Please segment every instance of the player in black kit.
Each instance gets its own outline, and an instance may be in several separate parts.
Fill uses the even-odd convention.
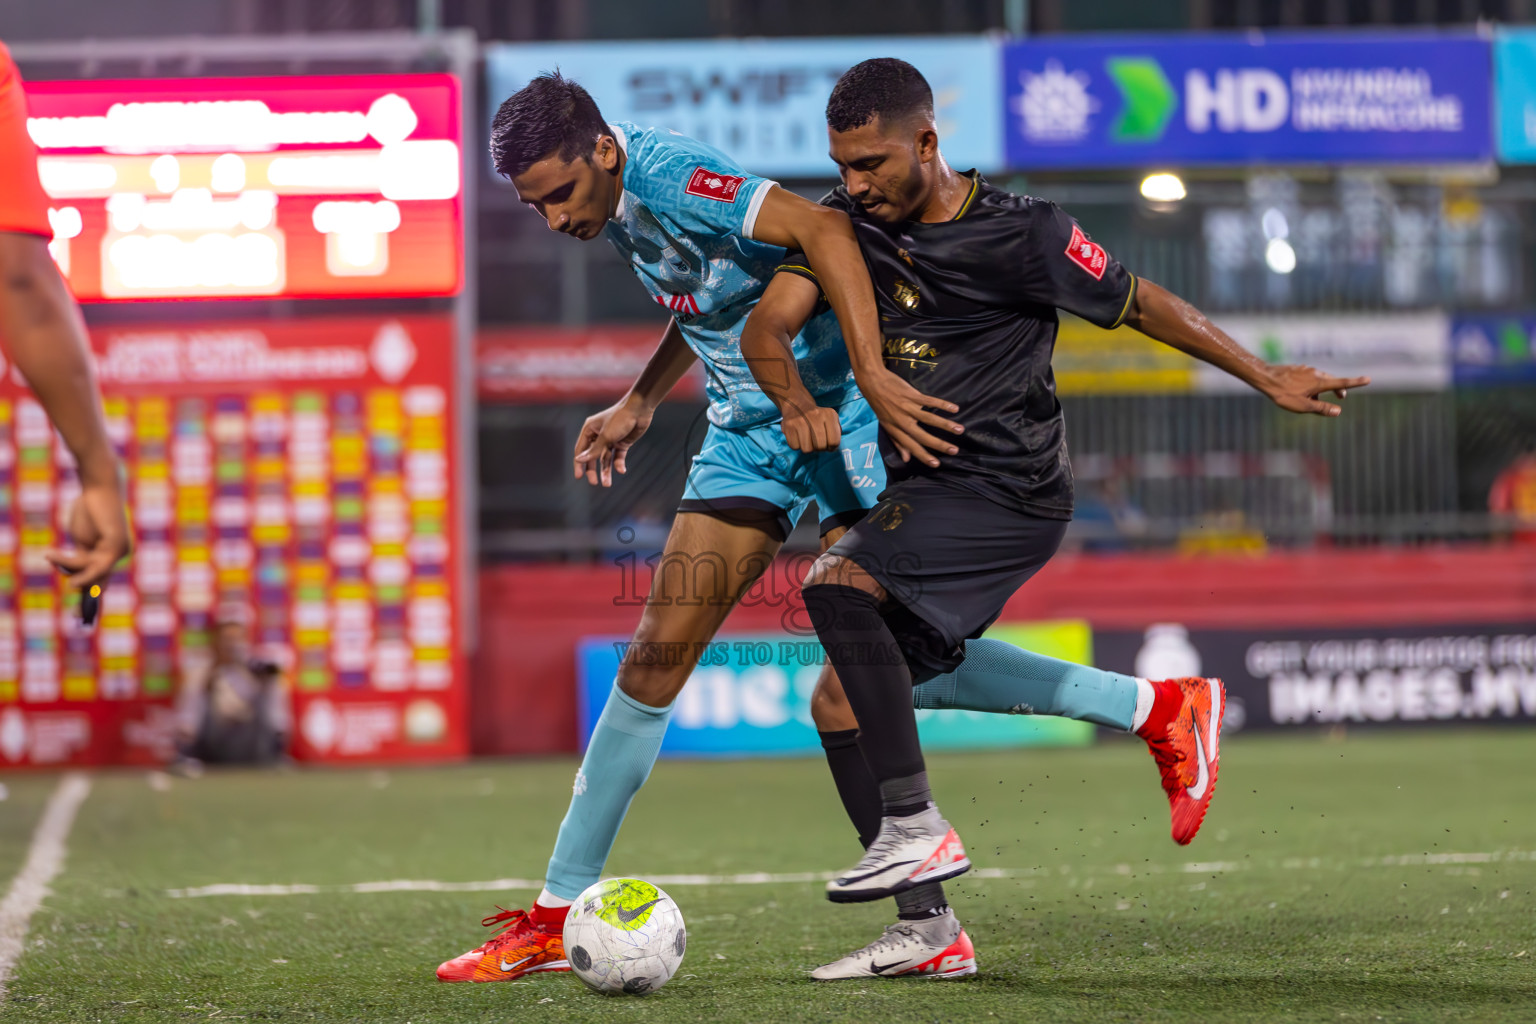
[[[827,885],[829,899],[843,903],[874,900],[957,876],[971,866],[959,838],[933,804],[917,734],[911,687],[946,673],[963,679],[962,663],[986,644],[987,658],[1070,667],[981,637],[1011,595],[1054,555],[1073,512],[1072,476],[1050,362],[1061,308],[1108,329],[1125,324],[1237,376],[1287,410],[1333,416],[1341,409],[1316,397],[1366,385],[1369,378],[1339,379],[1305,366],[1270,366],[1246,351],[1180,298],[1124,269],[1055,204],[998,190],[978,175],[949,169],[939,151],[930,90],[917,69],[897,59],[876,59],[855,66],[838,81],[827,108],[831,153],[844,183],[822,202],[850,214],[876,292],[884,351],[849,349],[855,376],[884,426],[929,448],[918,453],[880,437],[889,482],[879,504],[813,565],[802,590],[809,614],[859,723],[857,742],[871,781],[837,778],[840,794],[868,848],[862,861]],[[765,393],[781,406],[786,439],[802,451],[838,446],[837,410],[818,408],[798,379],[788,342],[823,301],[813,273],[790,253],[752,314],[741,347]],[[1214,787],[1224,693],[1218,680],[1178,680],[1186,696],[1176,726],[1190,742],[1161,765],[1173,810],[1175,839],[1198,828]],[[946,936],[893,934],[898,924],[870,946],[816,971],[818,978],[868,977],[915,944],[938,949]],[[896,374],[923,395],[959,405],[952,422],[880,399],[896,392],[880,375]]]

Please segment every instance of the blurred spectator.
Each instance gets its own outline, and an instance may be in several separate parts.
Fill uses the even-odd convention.
[[[1144,511],[1128,496],[1122,476],[1112,475],[1080,490],[1075,503],[1073,522],[1083,551],[1100,553],[1132,550],[1148,537],[1150,524]]]
[[[177,696],[177,725],[178,767],[195,772],[204,763],[237,764],[269,764],[284,758],[292,719],[288,687],[277,664],[254,655],[251,644],[249,614],[242,608],[221,609],[215,621],[214,660],[203,675],[187,679]]]

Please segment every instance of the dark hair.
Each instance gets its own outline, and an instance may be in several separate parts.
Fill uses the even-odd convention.
[[[866,125],[878,117],[891,121],[904,121],[920,115],[931,119],[933,112],[933,99],[929,84],[913,65],[897,58],[877,58],[861,62],[844,73],[834,87],[826,108],[827,125],[834,131],[843,132]]]
[[[580,85],[563,77],[557,69],[538,76],[502,103],[493,120],[490,137],[490,149],[496,171],[509,179],[521,174],[535,163],[554,154],[566,162],[590,155],[599,137],[611,131],[590,94]]]

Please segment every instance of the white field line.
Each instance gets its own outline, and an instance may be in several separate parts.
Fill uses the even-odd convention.
[[[1536,851],[1512,851],[1394,855],[1346,860],[1295,857],[1271,861],[1258,865],[1236,861],[1187,862],[1180,865],[1132,865],[1124,863],[1101,867],[1062,865],[1055,868],[976,868],[957,880],[1025,879],[1054,876],[1077,877],[1113,875],[1128,876],[1171,873],[1194,874],[1230,873],[1260,867],[1272,870],[1340,870],[1344,869],[1536,862]],[[169,898],[192,898],[216,896],[280,896],[322,894],[362,894],[400,892],[461,892],[538,891],[544,885],[541,879],[503,878],[494,880],[459,882],[403,879],[335,885],[226,883],[164,891]],[[647,875],[647,879],[660,886],[727,886],[823,882],[835,877],[835,872],[756,873]],[[112,889],[107,896],[119,896],[123,893]]]
[[[22,953],[31,918],[50,892],[49,885],[62,868],[67,852],[66,843],[79,807],[90,791],[89,776],[70,772],[64,776],[50,797],[33,835],[25,861],[0,904],[0,1005],[5,1001],[8,982]]]

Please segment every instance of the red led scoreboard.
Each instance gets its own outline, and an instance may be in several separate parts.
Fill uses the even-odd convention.
[[[459,291],[462,267],[460,94],[457,79],[447,74],[29,82],[29,132],[39,148],[39,174],[50,197],[55,256],[81,302],[228,297],[443,296]]]
[[[214,620],[221,606],[246,607],[260,651],[283,665],[294,692],[293,752],[303,759],[338,761],[452,758],[466,753],[457,392],[459,355],[449,314],[249,320],[233,301],[224,321],[94,328],[91,336],[111,433],[127,469],[136,551],[113,575],[96,629],[81,630],[73,590],[40,556],[61,541],[65,514],[79,487],[70,458],[20,378],[0,362],[0,766],[159,762],[169,755],[176,685],[208,669]],[[458,293],[462,268],[459,84],[453,76],[431,75],[29,83],[30,124],[54,229],[52,252],[82,301],[109,302],[202,298],[442,296]]]

